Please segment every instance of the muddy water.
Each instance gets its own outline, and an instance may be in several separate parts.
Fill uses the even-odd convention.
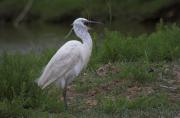
[[[19,26],[21,27],[15,28],[11,26],[1,26],[0,29],[0,53],[4,52],[2,51],[15,52],[20,52],[25,53],[28,51],[34,50],[38,52],[41,51],[46,48],[57,48],[61,46],[62,44],[68,40],[72,39],[76,39],[72,34],[68,39],[64,39],[65,36],[68,32],[71,27],[70,26],[52,25],[38,25],[32,24],[34,25]]]
[[[5,25],[7,26],[0,26],[0,53],[5,52],[3,51],[10,52],[20,52],[25,53],[29,51],[41,52],[43,50],[47,48],[58,48],[68,40],[77,39],[73,32],[67,39],[64,39],[67,34],[71,28],[73,26],[69,25],[70,26],[57,25],[33,24],[31,25],[22,25],[17,28],[15,28],[11,26]],[[134,34],[138,35],[144,32],[150,32],[148,30],[138,24],[134,23],[124,23],[118,22],[114,24],[116,25],[111,24],[107,25],[101,25],[97,27],[91,26],[89,27],[92,27],[91,33],[96,32],[103,39],[103,35],[104,29],[115,30],[119,31],[124,34],[132,35]]]

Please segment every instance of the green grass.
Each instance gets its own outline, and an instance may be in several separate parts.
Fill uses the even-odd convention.
[[[143,96],[130,101],[126,98],[123,98],[121,97],[114,100],[108,99],[101,100],[103,101],[101,108],[102,107],[101,109],[108,113],[112,113],[121,112],[128,109],[129,110],[135,110],[139,109],[143,110],[150,109],[161,109],[168,108],[170,107],[167,97],[162,95],[151,95],[153,96],[143,97]]]
[[[173,98],[178,95],[179,89],[178,89],[173,92],[162,88],[158,85],[164,85],[165,78],[167,78],[175,81],[176,79],[170,71],[165,71],[168,69],[173,70],[170,65],[180,66],[179,64],[175,64],[175,62],[179,62],[180,54],[179,55],[180,49],[180,30],[178,26],[174,25],[170,26],[159,26],[156,32],[150,34],[146,34],[135,37],[128,36],[124,36],[120,33],[112,31],[105,31],[105,40],[101,42],[101,45],[96,45],[95,46],[90,62],[87,68],[72,84],[68,92],[69,104],[69,111],[65,112],[64,109],[63,103],[60,99],[62,91],[57,90],[55,87],[51,87],[43,91],[33,82],[39,77],[43,68],[55,52],[57,49],[50,49],[38,54],[31,52],[24,54],[17,53],[11,54],[4,52],[0,57],[0,117],[5,118],[13,117],[36,118],[42,117],[46,118],[50,117],[55,118],[62,117],[66,118],[67,117],[106,117],[104,118],[115,117],[130,118],[134,116],[138,118],[153,117],[165,117],[172,118],[178,114],[180,107],[180,101]],[[111,62],[115,69],[120,71],[113,73],[113,70],[108,70],[106,75],[100,76],[96,73],[96,70],[109,62]],[[166,73],[162,76],[166,76],[164,79],[160,78],[160,73]],[[95,44],[97,43],[97,36],[94,36],[95,40]]]
[[[16,114],[18,116],[23,114],[26,109],[39,109],[49,111],[49,112],[54,111],[63,111],[63,106],[62,102],[59,102],[57,98],[54,96],[58,96],[59,95],[50,93],[52,94],[47,93],[47,91],[43,92],[42,91],[35,83],[35,81],[39,76],[41,72],[42,67],[45,65],[50,58],[53,53],[49,50],[48,54],[46,52],[41,55],[36,55],[32,53],[30,53],[26,55],[18,54],[18,53],[14,55],[5,53],[1,55],[0,74],[0,78],[1,82],[0,83],[1,87],[0,92],[0,99],[1,103],[6,105],[2,105],[1,112],[6,115]],[[49,96],[46,95],[49,94]]]
[[[104,42],[100,48],[96,49],[97,54],[98,55],[94,54],[96,58],[100,58],[94,60],[97,61],[104,63],[119,61],[128,62],[140,61],[149,62],[171,61],[179,59],[180,55],[178,52],[180,51],[179,45],[180,43],[180,29],[177,25],[173,25],[171,26],[158,26],[157,31],[151,34],[143,34],[139,36],[135,37],[127,36],[122,35],[122,34],[115,31],[113,32],[106,31],[105,33]]]

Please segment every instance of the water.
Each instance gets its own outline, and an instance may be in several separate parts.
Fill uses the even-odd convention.
[[[65,35],[67,34],[71,27],[64,26],[58,25],[38,25],[32,24],[34,25],[19,26],[21,27],[16,28],[9,26],[0,27],[0,53],[4,52],[2,51],[13,52],[19,52],[26,53],[27,51],[31,51],[33,50],[37,52],[41,51],[46,48],[57,48],[59,47],[70,38],[76,39],[74,38],[72,34],[68,39],[64,39]]]
[[[14,53],[14,52],[18,52],[25,53],[29,51],[41,52],[43,50],[47,48],[58,48],[67,41],[69,40],[76,39],[77,41],[77,37],[76,37],[73,32],[67,39],[64,39],[67,34],[71,28],[73,26],[69,25],[70,26],[56,25],[39,24],[33,23],[35,24],[27,25],[22,25],[17,28],[15,28],[11,26],[5,25],[7,26],[0,26],[0,53],[5,52],[3,51]],[[101,39],[105,39],[103,37],[103,30],[107,28],[111,30],[117,30],[125,34],[133,35],[134,34],[140,34],[143,32],[147,32],[147,29],[144,28],[139,25],[130,24],[126,23],[122,24],[118,23],[106,25],[98,25],[97,27],[93,27],[97,25],[89,26],[93,29],[89,32],[96,32],[99,36],[100,34]]]

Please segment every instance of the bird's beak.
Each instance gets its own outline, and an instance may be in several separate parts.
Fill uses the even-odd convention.
[[[103,23],[95,21],[92,21],[88,20],[88,23],[100,24],[104,24]]]
[[[88,20],[87,23],[98,24],[103,24],[103,23],[95,21],[92,21]],[[90,27],[86,27],[89,29],[87,30],[91,30],[91,28]]]

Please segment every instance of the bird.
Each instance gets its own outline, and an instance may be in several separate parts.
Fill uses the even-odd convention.
[[[65,43],[52,57],[48,63],[45,67],[44,70],[41,75],[36,82],[40,88],[44,89],[49,86],[49,85],[54,84],[59,87],[63,89],[63,93],[64,105],[66,111],[68,107],[67,102],[67,97],[66,93],[67,91],[67,87],[80,73],[87,65],[91,55],[92,49],[93,44],[91,36],[88,31],[89,31],[90,28],[85,24],[88,23],[101,23],[99,22],[88,20],[85,18],[78,18],[73,21],[72,26],[73,26],[72,29],[76,35],[77,37],[81,39],[81,41],[75,40],[71,40]]]

